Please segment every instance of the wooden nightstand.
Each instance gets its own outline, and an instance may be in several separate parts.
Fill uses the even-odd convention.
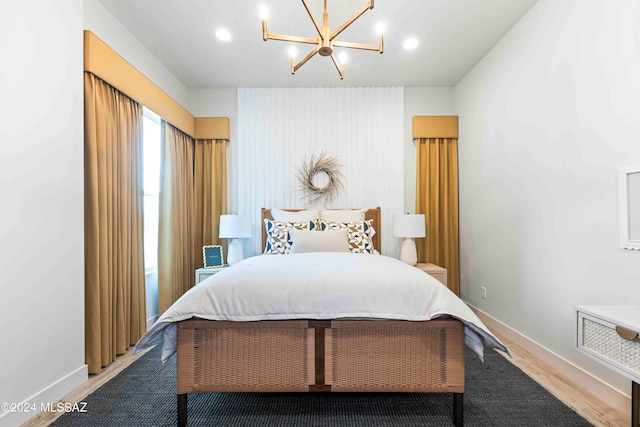
[[[438,280],[446,286],[447,286],[447,270],[444,268],[431,263],[418,263],[415,267],[427,273]]]
[[[209,277],[229,267],[227,266],[222,266],[224,267],[214,268],[200,268],[195,271],[195,283],[196,285],[204,280]]]

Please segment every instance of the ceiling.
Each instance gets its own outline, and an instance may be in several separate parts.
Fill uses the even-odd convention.
[[[341,80],[330,58],[316,55],[291,76],[288,49],[294,43],[271,40],[264,43],[259,9],[263,4],[268,9],[268,32],[316,38],[317,33],[300,0],[98,0],[188,88],[263,87],[318,87],[397,86],[447,87],[456,85],[474,66],[532,6],[536,0],[376,0],[374,8],[366,12],[335,39],[343,41],[377,44],[376,24],[384,24],[384,55],[371,51],[346,49],[345,78]],[[367,0],[327,0],[329,27],[335,29],[364,5]],[[307,0],[321,27],[323,0]],[[215,33],[220,27],[231,31],[232,39],[226,43],[217,39]],[[410,36],[418,39],[419,45],[413,50],[405,50],[401,45]],[[304,57],[314,46],[297,44],[298,60]]]

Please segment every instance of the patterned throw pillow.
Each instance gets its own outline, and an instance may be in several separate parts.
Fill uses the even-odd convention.
[[[292,244],[292,239],[289,232],[290,229],[313,231],[317,229],[317,221],[293,222],[272,221],[268,219],[264,219],[265,226],[266,230],[267,238],[264,254],[287,254],[290,252]]]
[[[317,221],[320,217],[320,211],[317,209],[312,209],[297,211],[292,211],[280,209],[271,209],[271,215],[275,221],[284,222],[296,223],[300,223],[308,221]]]
[[[376,254],[372,238],[376,233],[372,225],[372,220],[368,220],[354,223],[340,222],[330,222],[320,221],[320,231],[331,230],[336,230],[344,228],[348,229],[349,248],[352,253],[357,253]]]
[[[319,212],[320,216],[319,217],[321,221],[339,223],[357,223],[365,221],[365,213],[367,209],[348,209],[344,210],[334,209],[327,210],[322,210]]]

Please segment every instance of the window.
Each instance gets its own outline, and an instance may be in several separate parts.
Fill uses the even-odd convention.
[[[144,219],[144,258],[145,272],[148,273],[157,270],[158,248],[158,226],[161,158],[161,138],[160,117],[146,108],[144,108],[143,123],[143,181],[144,203],[143,209]]]

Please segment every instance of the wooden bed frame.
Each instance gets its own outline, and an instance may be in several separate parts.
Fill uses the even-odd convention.
[[[464,364],[464,331],[462,322],[454,319],[442,319],[420,322],[375,320],[295,320],[243,322],[213,321],[194,318],[177,323],[177,386],[178,426],[187,426],[187,393],[192,392],[424,392],[453,393],[453,421],[456,426],[463,426]],[[367,211],[367,218],[374,220],[374,228],[380,230],[380,208]],[[270,209],[262,209],[262,217],[271,219]],[[373,244],[380,249],[379,234]],[[263,230],[263,247],[266,236]]]

